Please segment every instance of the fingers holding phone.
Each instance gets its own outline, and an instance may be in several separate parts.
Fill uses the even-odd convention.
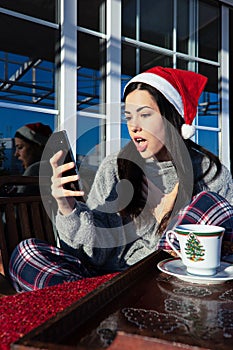
[[[56,200],[60,211],[63,215],[67,215],[73,210],[75,203],[75,198],[83,198],[84,192],[74,187],[72,189],[72,184],[79,181],[79,175],[75,172],[71,175],[68,173],[75,168],[75,163],[71,162],[60,165],[59,162],[63,155],[63,151],[59,151],[50,159],[50,163],[53,171],[53,175],[51,179],[52,183],[51,185],[52,195]],[[65,176],[66,172],[69,175]]]

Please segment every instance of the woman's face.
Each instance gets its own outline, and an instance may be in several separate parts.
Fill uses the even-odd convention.
[[[160,113],[159,107],[148,91],[144,90],[135,90],[128,94],[125,100],[125,116],[127,123],[129,134],[141,156],[146,159],[155,156],[159,160],[166,160],[166,156],[167,152],[164,146],[165,138],[165,131],[163,119]]]
[[[15,140],[15,149],[16,147],[15,155],[22,163],[24,168],[26,169],[28,166],[37,161],[38,161],[38,157],[35,153],[35,148],[29,143],[28,143],[21,139],[16,137]]]

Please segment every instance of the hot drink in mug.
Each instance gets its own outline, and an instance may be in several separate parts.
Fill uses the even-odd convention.
[[[187,268],[187,272],[191,274],[206,276],[210,276],[216,274],[217,269],[220,265],[221,251],[222,239],[225,229],[222,227],[212,225],[192,224],[183,224],[185,225],[180,225],[171,230],[166,233],[166,239],[168,243],[171,247],[181,259],[183,263]],[[171,240],[172,235],[176,237],[179,242],[180,248],[179,252],[174,245]]]

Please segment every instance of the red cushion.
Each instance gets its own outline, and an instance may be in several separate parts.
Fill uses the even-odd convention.
[[[10,344],[18,339],[30,331],[69,306],[103,283],[115,276],[117,274],[109,274],[103,276],[92,278],[87,278],[79,281],[66,283],[50,287],[35,291],[22,293],[11,296],[7,296],[0,298],[0,350],[6,350],[10,349]]]

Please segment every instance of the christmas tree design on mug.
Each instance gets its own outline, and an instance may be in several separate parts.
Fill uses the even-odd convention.
[[[185,251],[188,258],[193,261],[200,261],[204,260],[205,250],[201,244],[199,238],[198,240],[197,236],[192,232],[188,235],[187,240]]]

